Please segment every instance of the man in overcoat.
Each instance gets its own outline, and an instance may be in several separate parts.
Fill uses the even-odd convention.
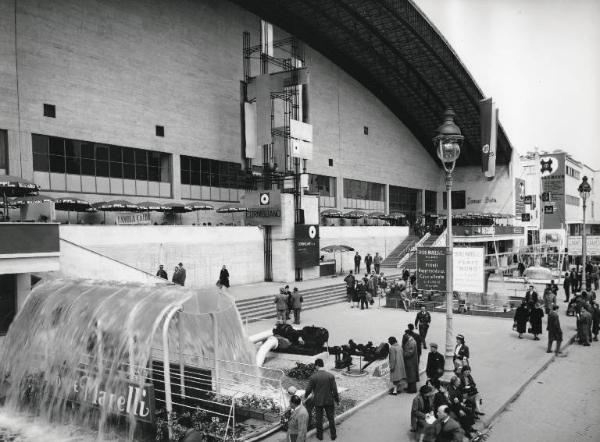
[[[322,441],[323,435],[323,413],[325,410],[329,424],[331,440],[337,439],[335,423],[335,407],[334,402],[338,404],[340,401],[336,383],[334,376],[323,369],[324,365],[323,360],[319,358],[315,360],[316,372],[310,377],[308,385],[305,392],[305,398],[308,398],[311,393],[313,393],[314,401],[317,439]]]
[[[403,338],[403,353],[407,382],[408,385],[406,391],[409,393],[417,393],[416,385],[419,380],[418,353],[417,355],[417,344],[407,329]]]
[[[562,340],[562,330],[560,324],[559,316],[557,311],[559,307],[553,304],[552,309],[548,315],[547,329],[548,333],[548,342],[547,353],[551,353],[552,343],[556,340],[556,348],[555,352],[557,355],[561,353],[560,348]]]
[[[393,395],[397,395],[400,386],[402,382],[406,382],[406,375],[403,356],[402,348],[395,337],[391,337],[387,339],[390,346],[389,352],[390,380],[393,386],[389,393]]]

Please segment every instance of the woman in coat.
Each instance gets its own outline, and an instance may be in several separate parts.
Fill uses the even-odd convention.
[[[531,332],[534,336],[534,340],[539,340],[538,335],[542,333],[542,320],[544,313],[539,303],[537,303],[531,311],[530,314]]]
[[[522,301],[521,305],[516,309],[514,317],[514,327],[517,330],[519,339],[522,339],[522,334],[526,332],[527,324],[529,317],[529,310],[528,312],[526,301]]]
[[[397,395],[398,389],[403,382],[406,382],[406,375],[402,347],[398,343],[396,337],[391,337],[387,340],[390,345],[389,352],[390,380],[393,386],[389,393],[393,395]]]
[[[418,363],[417,344],[413,337],[409,334],[409,330],[406,330],[403,339],[403,352],[407,383],[408,385],[406,391],[409,393],[417,393],[416,384],[419,380],[419,370]]]

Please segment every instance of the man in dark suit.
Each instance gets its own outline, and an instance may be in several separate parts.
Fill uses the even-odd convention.
[[[463,442],[464,433],[461,427],[458,422],[457,422],[449,416],[449,409],[447,405],[443,405],[438,408],[438,420],[440,424],[440,430],[437,441],[442,442]]]
[[[338,405],[340,401],[334,375],[323,370],[324,364],[322,359],[319,358],[315,360],[316,372],[310,377],[308,385],[305,392],[305,399],[312,393],[316,414],[316,431],[318,440],[323,440],[323,411],[325,411],[329,424],[330,433],[332,441],[336,439],[335,416],[334,400]]]
[[[430,379],[439,379],[443,375],[444,371],[444,364],[445,360],[443,355],[438,352],[438,345],[434,343],[431,343],[427,361],[426,370],[427,377]]]

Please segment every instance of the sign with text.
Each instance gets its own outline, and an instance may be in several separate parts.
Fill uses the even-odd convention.
[[[389,375],[390,373],[390,366],[388,361],[386,361],[377,367],[375,369],[372,376],[377,377],[384,377]]]
[[[247,208],[246,217],[246,224],[251,225],[281,225],[281,196],[279,190],[264,190],[260,191],[247,192],[242,199],[242,205]]]
[[[526,202],[525,201],[526,197],[525,180],[519,178],[515,178],[515,216],[519,216],[525,212],[525,206]]]
[[[562,228],[564,223],[565,191],[565,154],[554,154],[541,156],[539,162],[542,186],[542,203],[543,211],[541,229],[557,229]]]
[[[305,268],[317,266],[320,264],[319,230],[319,225],[295,225],[295,232],[294,246],[295,252],[295,268]]]
[[[446,271],[447,247],[417,247],[417,288],[423,290],[446,291]]]
[[[134,213],[128,214],[118,215],[116,219],[116,224],[121,225],[147,225],[151,224],[150,215],[146,212],[142,213]]]
[[[588,257],[591,255],[600,255],[600,236],[590,235],[586,235],[586,245],[587,247],[586,252]],[[582,255],[582,236],[569,236],[568,241],[568,251],[569,255]]]
[[[457,236],[464,236],[507,235],[524,235],[525,231],[523,226],[453,226],[453,234]]]
[[[453,247],[453,291],[475,293],[484,293],[484,247]]]

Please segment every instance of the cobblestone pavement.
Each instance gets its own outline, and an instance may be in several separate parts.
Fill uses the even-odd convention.
[[[600,366],[600,343],[594,342],[590,348],[573,345],[568,348],[567,357],[558,358],[532,382],[498,419],[493,425],[487,442],[514,442],[518,441],[535,442],[600,442],[600,384],[597,378],[597,371]]]
[[[533,341],[530,336],[520,341],[512,330],[512,320],[508,319],[461,315],[457,314],[454,318],[454,334],[463,333],[471,350],[471,362],[474,377],[483,398],[483,410],[488,414],[483,418],[489,418],[529,379],[553,356],[545,353],[545,334],[540,341]],[[415,312],[407,313],[401,310],[378,308],[361,311],[342,303],[304,312],[302,325],[327,326],[330,336],[330,345],[341,345],[351,338],[358,342],[373,341],[375,345],[393,335],[400,338],[408,323],[415,320]],[[395,397],[387,396],[363,408],[341,424],[338,429],[338,440],[346,442],[383,441],[413,441],[415,436],[410,431],[410,411],[413,395],[403,393]],[[437,342],[443,352],[445,341],[445,314],[434,312],[432,316],[432,323],[428,335],[427,342]],[[575,328],[572,318],[565,317],[563,312],[561,322],[565,336],[572,336]],[[248,333],[252,334],[272,327],[272,322],[248,324]],[[270,442],[285,440],[284,433],[280,432],[266,440]],[[538,415],[543,412],[539,403],[531,409]],[[422,355],[421,370],[425,365],[427,350]],[[527,439],[511,439],[515,442],[527,441]],[[329,367],[334,361],[327,361]],[[366,388],[358,384],[356,388]]]

